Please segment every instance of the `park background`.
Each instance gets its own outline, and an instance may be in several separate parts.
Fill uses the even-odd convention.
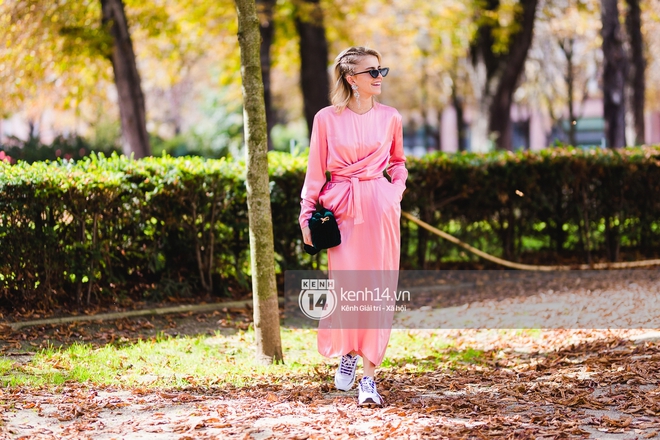
[[[385,65],[392,67],[380,100],[399,109],[404,117],[405,146],[409,154],[419,156],[430,151],[488,151],[494,148],[538,150],[556,144],[614,147],[660,142],[660,68],[660,27],[658,5],[654,1],[602,2],[593,0],[475,1],[271,1],[258,1],[262,38],[262,60],[271,148],[283,151],[308,146],[308,129],[315,111],[328,104],[325,72],[336,53],[351,45],[366,45],[382,50]],[[2,4],[2,47],[0,51],[0,141],[3,150],[29,141],[46,144],[83,137],[85,150],[122,149],[119,96],[110,56],[112,46],[102,12],[119,2],[75,2],[13,1]],[[134,95],[142,95],[147,107],[144,119],[150,145],[124,145],[124,152],[183,155],[189,153],[213,157],[241,154],[242,130],[239,57],[235,11],[231,2],[127,1],[123,5],[133,49],[127,62],[136,64],[139,75],[127,78]],[[608,141],[605,130],[604,96],[612,90],[621,93],[625,122],[625,140]],[[69,152],[59,148],[61,157],[78,156],[80,148]]]
[[[484,2],[317,2],[257,2],[261,40],[260,52],[269,148],[270,199],[273,206],[275,261],[281,291],[284,270],[325,268],[324,253],[312,258],[303,252],[297,220],[310,126],[317,110],[328,105],[329,71],[333,55],[353,43],[380,48],[390,69],[381,100],[402,112],[410,178],[402,209],[486,252],[513,261],[535,264],[584,264],[655,259],[660,239],[658,149],[650,145],[660,137],[659,111],[660,11],[655,1],[492,1]],[[48,310],[60,305],[112,304],[122,299],[160,301],[167,298],[238,297],[250,292],[250,263],[241,77],[236,11],[230,2],[153,1],[99,2],[4,1],[0,10],[3,31],[0,58],[2,200],[1,261],[2,306],[11,310],[18,306]],[[402,223],[402,269],[480,269],[496,267],[442,241],[406,219]]]
[[[261,294],[246,300],[250,275],[241,97],[259,95],[257,86],[240,93],[236,16],[233,3],[188,1],[148,2],[110,0],[78,2],[1,1],[0,6],[0,107],[3,113],[0,177],[0,436],[11,438],[358,438],[658,438],[660,407],[658,333],[648,331],[657,316],[657,270],[596,272],[564,290],[501,288],[495,298],[474,297],[479,289],[450,287],[451,296],[436,295],[437,305],[452,316],[479,311],[496,320],[531,304],[540,316],[556,316],[555,301],[562,299],[580,321],[550,329],[457,328],[396,330],[379,373],[379,388],[388,406],[378,409],[356,409],[354,394],[334,392],[331,383],[336,364],[315,352],[315,330],[279,324],[265,332],[260,317],[278,315],[278,307],[263,308]],[[314,107],[323,104],[322,80],[332,55],[352,43],[380,48],[392,70],[382,99],[404,114],[410,177],[402,208],[439,228],[496,255],[524,263],[588,263],[638,260],[657,256],[660,206],[659,148],[632,145],[657,143],[657,2],[611,1],[575,2],[523,0],[519,2],[260,2],[265,76],[273,152],[268,154],[276,269],[323,268],[325,261],[302,254],[296,217],[306,157],[303,151]],[[402,221],[404,268],[488,270],[491,266],[425,234],[423,229]],[[202,310],[160,315],[144,303],[207,303]],[[641,325],[595,330],[590,317],[644,318]],[[261,344],[264,332],[273,343]],[[237,0],[237,8],[254,3]]]

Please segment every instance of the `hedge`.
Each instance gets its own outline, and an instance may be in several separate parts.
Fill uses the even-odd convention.
[[[77,161],[0,164],[0,308],[30,307],[51,308],[64,304],[118,301],[124,298],[158,300],[169,296],[228,295],[249,290],[249,257],[244,164],[238,160],[164,157],[135,160],[116,155],[96,155]],[[410,174],[402,208],[484,250],[511,259],[540,258],[616,259],[654,256],[660,240],[660,149],[648,147],[619,150],[548,149],[539,153],[435,154],[407,162]],[[302,251],[298,225],[299,199],[307,157],[270,152],[269,167],[278,270],[323,267],[323,256],[311,257]],[[402,268],[447,268],[447,261],[472,260],[449,245],[427,235],[424,230],[403,222]]]
[[[410,178],[402,206],[429,223],[455,235],[481,249],[518,262],[532,251],[549,264],[558,258],[573,258],[580,262],[599,260],[620,261],[624,249],[633,260],[656,255],[660,238],[660,147],[638,147],[618,150],[562,148],[547,149],[540,152],[498,152],[482,155],[468,153],[455,155],[437,154],[409,161]],[[457,250],[436,240],[429,244],[426,230],[411,233],[404,228],[405,260],[415,268],[432,267]]]
[[[206,160],[199,158],[151,158],[138,161],[115,155],[108,157],[94,155],[77,162],[38,162],[31,164],[1,165],[0,171],[0,297],[5,306],[31,305],[49,308],[64,302],[89,303],[93,298],[106,301],[128,296],[139,297],[143,295],[157,299],[164,296],[205,293],[228,294],[232,289],[247,288],[248,248],[246,197],[242,164],[225,160]],[[294,173],[294,181],[301,172],[291,173],[275,162],[271,169],[275,181]],[[275,200],[282,191],[272,188]],[[282,249],[280,255],[288,255],[289,249]]]

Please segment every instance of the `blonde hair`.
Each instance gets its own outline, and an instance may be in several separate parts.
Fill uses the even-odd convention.
[[[344,76],[354,74],[354,68],[361,60],[364,56],[376,56],[380,65],[381,59],[381,54],[376,50],[365,47],[359,46],[357,47],[351,47],[343,51],[335,58],[333,72],[333,84],[330,96],[331,103],[335,106],[337,112],[343,111],[347,106],[352,96],[352,87]]]

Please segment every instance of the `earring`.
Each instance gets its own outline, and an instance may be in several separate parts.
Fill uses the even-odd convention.
[[[359,110],[360,108],[360,99],[359,101],[360,95],[358,90],[358,86],[355,84],[354,83],[351,87],[354,93],[355,98],[357,102],[357,106]]]

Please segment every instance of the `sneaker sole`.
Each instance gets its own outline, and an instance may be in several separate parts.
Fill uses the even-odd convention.
[[[354,382],[351,382],[349,386],[346,388],[341,388],[338,386],[337,385],[335,381],[335,386],[337,390],[344,391],[350,391],[353,387],[355,383],[355,377],[353,381]]]
[[[357,404],[359,405],[357,406],[364,407],[372,407],[370,408],[378,407],[382,407],[383,405],[382,403],[378,403],[374,401],[371,399],[367,399],[365,402]]]

